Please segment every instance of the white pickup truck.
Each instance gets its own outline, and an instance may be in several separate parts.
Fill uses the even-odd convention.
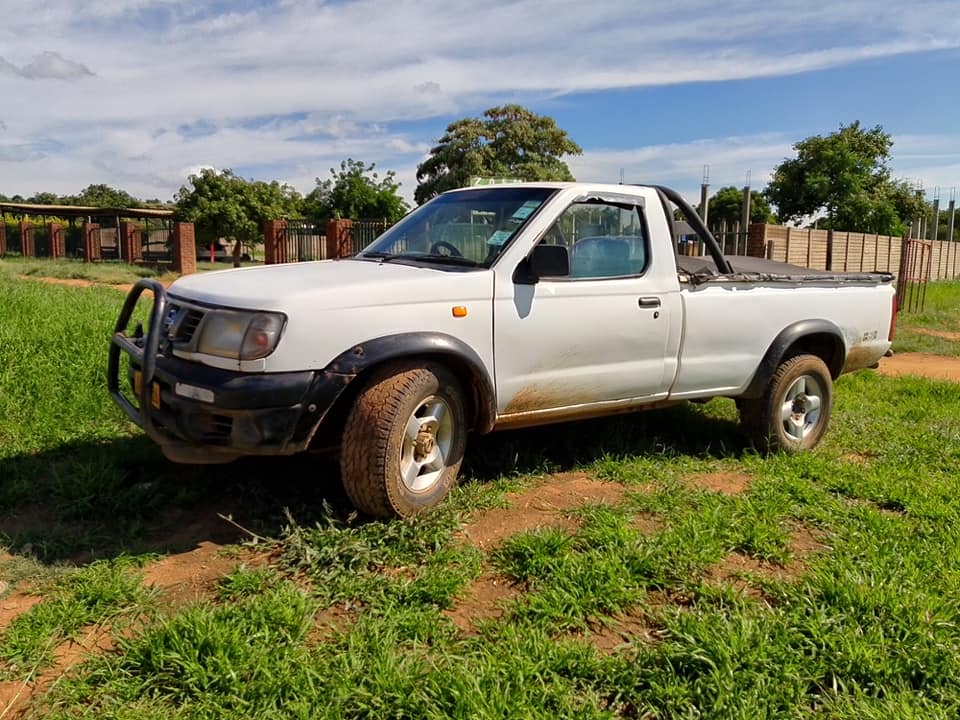
[[[663,187],[568,183],[527,183],[451,191],[416,209],[353,258],[240,269],[183,276],[167,290],[151,280],[140,281],[124,303],[110,348],[108,386],[117,403],[177,462],[226,462],[247,454],[290,454],[319,447],[339,450],[344,487],[357,508],[373,516],[407,516],[437,505],[455,484],[469,433],[489,431],[653,408],[680,401],[724,396],[736,399],[745,429],[759,450],[800,451],[816,445],[826,429],[832,405],[832,381],[842,373],[875,365],[892,345],[896,298],[890,274],[828,274],[756,258],[725,258],[690,206],[676,193]],[[711,253],[703,257],[677,256],[674,229],[675,210],[696,229]],[[131,314],[145,289],[154,295],[147,328],[128,333]],[[120,381],[123,354],[128,383]]]

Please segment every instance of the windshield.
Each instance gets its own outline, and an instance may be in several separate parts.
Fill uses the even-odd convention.
[[[553,193],[555,189],[538,187],[488,187],[444,194],[421,206],[383,234],[356,256],[360,259],[394,260],[464,268],[489,268],[502,250]]]

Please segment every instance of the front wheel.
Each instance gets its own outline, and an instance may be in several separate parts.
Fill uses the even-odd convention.
[[[461,389],[456,377],[441,365],[405,363],[386,368],[373,377],[358,397],[346,421],[341,458],[341,470],[345,490],[355,506],[368,515],[381,518],[411,516],[429,509],[441,502],[456,482],[466,442],[466,421]]]
[[[812,355],[798,355],[783,362],[771,379],[763,397],[756,399],[744,399],[739,401],[741,421],[757,448],[763,451],[779,451],[794,453],[816,447],[828,427],[832,404],[832,379],[828,368],[820,358]]]

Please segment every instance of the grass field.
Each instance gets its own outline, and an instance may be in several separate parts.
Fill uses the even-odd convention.
[[[108,287],[73,288],[17,280],[18,268],[0,260],[0,537],[9,552],[0,561],[0,697],[14,713],[56,718],[363,718],[404,717],[753,718],[954,718],[960,707],[960,384],[861,372],[838,380],[834,420],[822,447],[802,457],[759,457],[744,443],[731,401],[475,438],[464,464],[468,480],[438,512],[410,522],[361,522],[349,512],[333,464],[310,456],[194,468],[170,465],[111,404],[104,388],[105,347],[123,295]],[[900,320],[899,351],[926,337],[938,344],[919,348],[951,355],[955,342],[911,329],[951,330],[960,324],[960,282],[931,286],[927,314]]]

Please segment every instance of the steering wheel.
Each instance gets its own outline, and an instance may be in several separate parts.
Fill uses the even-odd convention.
[[[457,247],[446,241],[436,241],[431,245],[430,254],[439,255],[446,255],[456,257],[463,257],[462,252]],[[448,251],[447,253],[442,253],[438,251],[444,249]]]

